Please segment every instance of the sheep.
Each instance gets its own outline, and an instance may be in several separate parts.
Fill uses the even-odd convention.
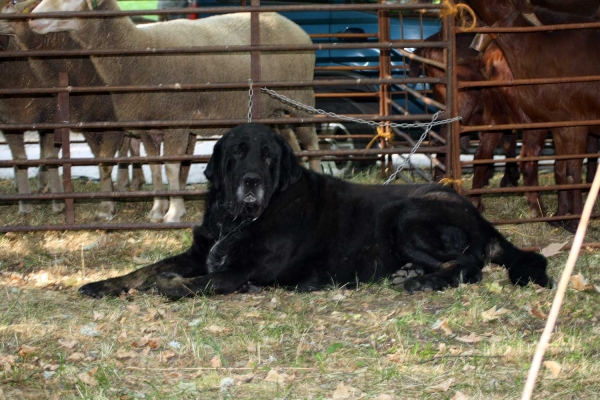
[[[127,17],[108,18],[32,19],[29,23],[34,31],[41,34],[52,32],[69,31],[72,37],[86,49],[136,49],[196,46],[250,45],[250,13],[239,13],[209,17],[197,20],[179,20],[142,25],[138,27]],[[250,76],[250,54],[233,52],[203,55],[117,56],[90,57],[107,85],[182,84],[205,82],[246,82]],[[246,116],[248,107],[247,89],[240,90],[133,93],[117,93],[112,96],[119,121],[240,118]],[[260,60],[262,81],[313,80],[315,56],[313,51],[283,52],[263,52]],[[164,139],[164,154],[179,155],[190,151],[189,134],[207,136],[223,133],[224,129],[194,127],[188,128],[176,128],[142,130],[132,129],[132,133],[139,134],[149,155],[159,155],[161,143]],[[280,15],[273,13],[260,13],[260,43],[266,44],[312,45],[308,35],[297,25]],[[178,222],[186,212],[182,197],[171,197],[170,202],[166,199],[155,198],[149,217],[151,221]],[[34,9],[34,13],[57,11],[79,11],[93,9],[91,2],[86,0],[63,1],[59,0],[44,0]],[[261,93],[261,112],[264,117],[275,117],[283,115],[300,116],[298,109]],[[297,126],[295,130],[301,144],[308,149],[318,149],[318,139],[314,125]],[[285,95],[309,106],[314,106],[314,92],[312,88],[293,88],[280,91]],[[165,166],[170,189],[177,190],[181,188],[179,162],[167,162]],[[153,164],[151,168],[155,190],[163,190],[160,165]],[[119,10],[116,0],[98,0],[96,9],[103,11]],[[320,171],[320,163],[313,159],[310,167]]]
[[[73,86],[100,86],[104,84],[88,57],[67,58],[59,57],[57,58],[30,58],[28,63],[40,82],[45,82],[47,86],[56,86],[58,82],[58,76],[61,71],[69,74],[69,84]],[[33,33],[24,20],[8,20],[3,23],[3,28],[0,33],[13,35],[18,46],[22,50],[43,48],[47,50],[70,49],[80,49],[80,45],[73,41],[67,33],[54,33],[49,35],[41,36]],[[70,95],[71,120],[79,122],[84,121],[112,121],[116,119],[110,94],[94,93],[92,94],[74,94]],[[123,142],[125,132],[123,130],[105,131],[83,130],[83,135],[95,157],[113,157]],[[0,0],[3,14],[22,12],[33,9],[40,0],[32,0],[16,3],[6,0]],[[100,191],[113,192],[113,185],[111,175],[113,165],[100,164]],[[116,214],[115,202],[111,200],[103,200],[96,211],[96,217],[110,219]],[[120,190],[124,190],[128,177],[121,168],[116,187]],[[141,166],[138,166],[139,171],[134,173],[140,186]]]
[[[36,96],[18,96],[12,97],[2,96],[0,100],[0,123],[36,123],[53,120],[55,103],[51,98]],[[0,70],[7,72],[0,81],[0,88],[5,89],[36,87],[40,87],[40,83],[26,59],[22,58],[1,58],[0,63]],[[24,137],[24,131],[3,130],[4,137],[15,160],[26,160],[27,156],[25,152]],[[41,148],[40,159],[57,159],[59,149],[54,147],[54,138],[51,131],[39,131]],[[64,191],[58,172],[57,166],[49,166],[46,175],[40,175],[40,187],[44,186],[49,182],[51,193],[59,193]],[[15,181],[19,195],[32,193],[28,178],[27,167],[15,167]],[[14,38],[3,35],[4,49],[10,51],[15,51],[19,48]],[[33,205],[25,201],[19,201],[19,213],[32,213]],[[54,212],[61,212],[64,208],[64,202],[52,201],[52,208]],[[6,21],[0,21],[0,32],[3,28]]]

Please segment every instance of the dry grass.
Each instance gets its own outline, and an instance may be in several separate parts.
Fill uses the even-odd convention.
[[[258,294],[238,294],[171,302],[153,294],[139,293],[116,299],[94,300],[82,297],[75,291],[82,283],[122,274],[145,263],[180,252],[191,244],[188,231],[128,232],[55,232],[0,235],[0,330],[0,391],[6,399],[134,398],[183,399],[265,399],[344,398],[451,399],[459,391],[471,399],[517,399],[554,292],[534,287],[516,288],[510,284],[503,269],[487,266],[482,283],[439,292],[411,295],[394,289],[389,283],[366,285],[350,292],[340,288],[303,295],[274,288]],[[544,368],[536,390],[536,397],[552,399],[596,398],[600,390],[600,304],[597,292],[570,289],[546,358],[563,366],[557,377]],[[500,227],[517,245],[540,246],[572,239],[572,235],[543,224]],[[488,218],[513,217],[527,211],[521,196],[486,199]],[[62,218],[46,213],[47,205],[38,205],[33,216],[16,216],[16,206],[0,206],[0,213],[5,223],[47,223]],[[585,249],[576,270],[598,285],[599,250]],[[121,203],[117,221],[142,221],[150,206],[144,202]],[[550,259],[550,274],[557,278],[568,255],[564,252]],[[92,218],[93,204],[79,204],[82,220]],[[508,310],[489,321],[484,313],[494,307]],[[191,205],[190,221],[201,217],[200,203]],[[600,241],[596,222],[588,234],[588,241]],[[443,329],[431,329],[437,321],[447,321]],[[373,182],[373,173],[355,179]]]

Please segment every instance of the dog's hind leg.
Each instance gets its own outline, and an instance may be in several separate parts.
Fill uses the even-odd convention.
[[[482,269],[480,263],[473,263],[473,260],[462,259],[462,257],[454,261],[447,262],[441,265],[441,269],[436,272],[420,276],[410,278],[404,282],[404,289],[409,292],[431,290],[441,290],[447,287],[456,287],[461,283],[478,283],[482,278]]]
[[[157,277],[157,288],[162,295],[172,298],[180,298],[194,296],[200,294],[230,294],[236,291],[247,291],[248,275],[234,271],[228,270],[219,272],[211,273],[207,275],[191,278],[184,278],[176,274],[168,273],[162,274]]]

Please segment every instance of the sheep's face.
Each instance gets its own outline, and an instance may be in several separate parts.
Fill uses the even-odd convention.
[[[79,29],[81,21],[80,19],[49,19],[42,18],[38,19],[33,19],[28,22],[33,31],[40,34],[45,34],[55,32],[75,31]],[[43,0],[32,12],[32,14],[50,12],[77,11],[84,11],[89,9],[86,0]]]

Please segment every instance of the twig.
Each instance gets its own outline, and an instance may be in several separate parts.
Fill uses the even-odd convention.
[[[257,367],[224,367],[220,368],[204,367],[177,368],[176,367],[170,368],[155,368],[135,367],[129,366],[124,369],[136,370],[157,371],[194,371],[213,370],[236,371],[240,371],[255,370]],[[312,371],[317,371],[319,368],[305,367],[287,367],[279,366],[286,370],[303,371],[301,370]]]
[[[432,358],[420,361],[419,364],[423,364],[446,358],[499,358],[506,357],[503,355],[483,355],[472,354],[468,355],[445,355],[435,356]]]
[[[557,319],[567,288],[572,273],[579,255],[591,214],[600,188],[600,169],[597,169],[590,191],[586,200],[580,221],[575,236],[571,250],[560,280],[544,330],[537,345],[522,396],[522,400],[530,400],[534,389],[543,357],[549,343],[550,338],[556,324]]]

